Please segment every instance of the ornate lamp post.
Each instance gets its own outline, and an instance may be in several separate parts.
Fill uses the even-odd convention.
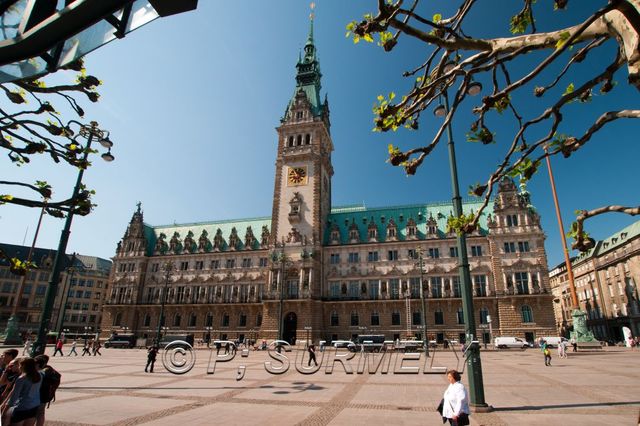
[[[58,287],[67,245],[69,238],[74,212],[89,213],[91,207],[82,204],[78,201],[80,193],[84,190],[82,180],[85,168],[80,166],[75,186],[71,198],[76,201],[69,209],[61,235],[53,266],[51,277],[47,287],[37,339],[32,348],[31,356],[35,356],[43,353],[46,345],[46,335],[49,328],[53,306]],[[115,159],[110,150],[113,145],[109,138],[109,132],[98,128],[98,123],[94,121],[88,126],[76,121],[70,121],[67,128],[73,123],[79,125],[80,129],[72,145],[76,145],[80,151],[84,154],[80,164],[88,164],[88,157],[91,152],[91,144],[95,138],[104,147],[109,151],[101,155],[104,160],[110,162]],[[88,139],[84,148],[76,141],[80,138]]]
[[[423,251],[421,247],[416,248],[416,253],[418,257],[418,262],[416,262],[416,266],[418,266],[420,271],[420,295],[422,311],[423,344],[423,348],[426,356],[429,357],[429,343],[427,333],[427,325],[426,302],[425,298],[424,275],[424,264]]]
[[[58,337],[60,337],[64,324],[64,317],[66,313],[66,306],[68,301],[69,293],[73,277],[78,267],[74,266],[76,258],[76,253],[74,252],[72,256],[71,265],[67,270],[67,280],[68,285],[63,286],[63,293],[61,299],[61,305],[59,309],[58,327]]]
[[[467,340],[477,340],[473,303],[473,299],[466,241],[466,235],[462,232],[457,233],[458,263],[462,294],[462,305],[465,323],[465,332]],[[477,409],[483,410],[489,408],[485,401],[479,345],[475,345],[470,342],[471,346],[468,350],[469,354],[467,360],[470,401],[470,405]],[[448,149],[453,197],[452,198],[455,217],[461,217],[463,213],[462,204],[459,188],[457,167],[454,143],[450,120],[447,126]],[[449,112],[449,105],[447,91],[448,87],[446,85],[442,91],[445,104],[440,106],[433,112],[437,116],[447,116]],[[479,82],[468,86],[467,92],[471,95],[478,95],[482,89]],[[445,73],[451,70],[452,64],[447,64],[444,69]]]
[[[173,272],[175,268],[174,262],[168,261],[164,264],[163,268],[165,272],[165,283],[162,295],[161,302],[161,307],[160,314],[158,320],[158,325],[156,337],[156,343],[159,344],[161,337],[161,332],[164,325],[164,309],[167,297],[169,279]]]
[[[278,340],[283,340],[283,309],[284,291],[285,279],[286,265],[289,260],[285,254],[285,244],[283,240],[280,246],[280,250],[275,250],[271,252],[271,258],[272,264],[279,264],[279,275],[277,280],[277,284],[279,287],[279,296],[278,319]],[[277,242],[275,247],[278,247]]]
[[[92,327],[88,326],[84,326],[84,345],[86,348],[88,337],[89,332],[92,330]]]

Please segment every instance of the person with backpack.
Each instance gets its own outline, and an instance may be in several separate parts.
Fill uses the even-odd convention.
[[[32,358],[22,358],[19,363],[20,375],[16,380],[12,391],[8,399],[3,405],[3,420],[4,424],[22,423],[26,420],[33,419],[34,424],[40,402],[40,391],[43,381],[43,377],[37,369],[36,361]]]
[[[546,341],[542,341],[541,349],[543,353],[545,362],[545,366],[551,366],[551,352],[548,346]]]
[[[36,419],[36,426],[43,426],[45,422],[45,409],[51,402],[55,401],[55,393],[61,382],[61,374],[52,367],[48,365],[49,358],[46,354],[36,356],[35,361],[41,374],[43,379],[40,389],[40,404],[38,408]]]

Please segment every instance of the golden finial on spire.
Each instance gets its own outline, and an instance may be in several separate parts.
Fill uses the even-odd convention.
[[[315,9],[315,2],[311,2],[310,5],[311,12],[309,16],[311,20],[313,20],[315,15],[314,14],[313,10]]]

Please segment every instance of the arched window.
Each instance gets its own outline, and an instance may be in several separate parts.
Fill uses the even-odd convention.
[[[351,312],[351,326],[358,326],[359,324],[359,317],[357,312],[356,311],[352,311],[354,312]]]
[[[189,327],[195,327],[197,322],[197,314],[195,313],[191,313],[189,320]]]
[[[120,313],[117,313],[115,317],[114,316],[113,326],[121,326],[122,318],[122,313],[118,312]]]
[[[483,307],[483,308],[480,309],[479,314],[480,323],[483,324],[487,324],[488,322],[489,311],[488,309]]]
[[[372,326],[379,326],[380,324],[379,313],[375,311],[371,313],[371,321],[370,321]]]
[[[306,134],[305,137],[305,145],[309,145],[310,143],[310,134]]]
[[[522,305],[521,308],[522,322],[525,323],[532,323],[533,321],[533,315],[530,306],[526,305]]]
[[[151,316],[148,314],[146,314],[144,318],[143,324],[145,328],[150,326]]]
[[[213,314],[211,313],[207,313],[205,324],[205,326],[210,327],[213,325]]]
[[[288,147],[293,147],[294,145],[294,138],[293,136],[289,136],[288,141]]]
[[[331,314],[330,319],[330,325],[333,326],[338,326],[339,324],[339,317],[337,312],[335,311],[334,310]]]
[[[297,135],[296,140],[296,144],[297,146],[301,146],[302,144],[302,137],[301,135]]]
[[[176,313],[174,317],[173,327],[180,327],[181,323],[181,315],[178,313]]]

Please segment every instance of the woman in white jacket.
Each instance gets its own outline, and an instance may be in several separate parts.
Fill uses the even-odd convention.
[[[455,370],[449,370],[447,373],[447,378],[450,383],[444,394],[443,409],[442,416],[448,419],[451,425],[456,426],[469,425],[469,416],[468,394],[464,386],[460,381],[461,377],[460,373]]]

